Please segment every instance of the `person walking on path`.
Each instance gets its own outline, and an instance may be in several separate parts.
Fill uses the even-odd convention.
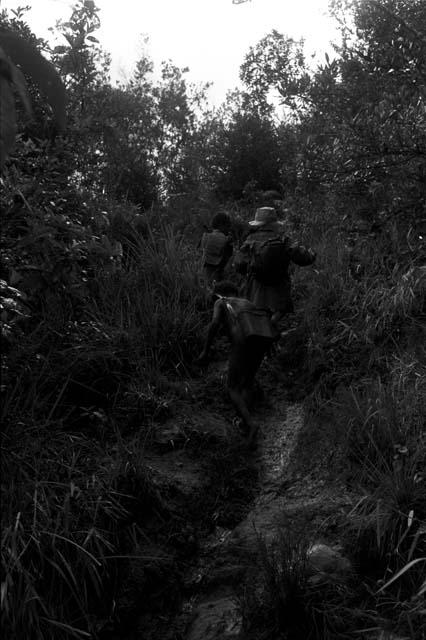
[[[225,213],[219,213],[214,216],[212,220],[212,231],[209,233],[204,233],[201,240],[201,247],[203,250],[203,256],[202,261],[204,277],[208,286],[212,285],[214,281],[218,281],[223,280],[225,268],[233,253],[233,246],[231,234],[231,221],[229,216]]]
[[[253,303],[246,299],[238,297],[238,288],[234,283],[227,281],[216,283],[213,290],[213,297],[214,303],[212,319],[210,323],[202,352],[196,361],[200,364],[207,364],[211,347],[220,328],[223,327],[228,335],[231,345],[228,363],[227,387],[230,398],[239,414],[248,433],[248,446],[253,446],[258,428],[253,421],[249,409],[253,391],[254,379],[264,357],[272,345],[275,338],[275,334],[268,312],[257,309]]]
[[[254,220],[250,221],[251,232],[237,253],[234,262],[234,266],[237,271],[246,275],[246,282],[243,290],[244,294],[257,308],[267,310],[271,313],[272,324],[276,326],[281,318],[294,310],[291,294],[291,281],[289,271],[289,267],[292,262],[300,266],[311,265],[315,260],[316,256],[315,252],[300,245],[293,243],[290,238],[284,235],[282,223],[278,222],[276,211],[270,206],[257,209]]]

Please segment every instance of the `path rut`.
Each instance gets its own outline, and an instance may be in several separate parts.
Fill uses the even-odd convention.
[[[299,437],[306,425],[303,404],[288,402],[283,387],[273,383],[267,403],[263,403],[253,414],[259,426],[258,445],[255,452],[247,452],[247,468],[252,467],[258,472],[254,500],[251,493],[248,514],[243,508],[241,521],[231,518],[232,527],[217,526],[199,539],[182,581],[186,599],[175,620],[179,632],[172,637],[187,640],[229,640],[241,638],[243,621],[238,602],[241,586],[253,572],[262,539],[268,548],[286,536],[308,531],[310,541],[322,540],[318,533],[323,521],[346,509],[352,500],[345,492],[330,485],[317,469],[299,471],[297,464]],[[146,462],[154,477],[158,479],[160,493],[177,492],[173,500],[189,505],[199,493],[207,498],[212,492],[208,474],[203,466],[203,454],[195,457],[180,444],[178,449],[146,456]],[[187,415],[180,415],[160,428],[160,439],[168,441],[171,436],[181,443],[194,431],[208,438],[220,438],[223,452],[237,437],[232,418],[221,415],[222,407],[214,405],[215,413],[205,406],[200,412],[190,407]],[[214,374],[218,379],[223,377],[223,363],[218,363]],[[143,623],[135,637],[146,637]]]
[[[268,408],[256,415],[260,428],[256,461],[259,472],[259,483],[258,494],[249,513],[233,530],[219,529],[206,541],[201,553],[201,563],[205,563],[203,570],[210,573],[210,585],[216,572],[224,579],[221,584],[217,577],[213,580],[213,584],[194,604],[194,617],[184,640],[225,640],[240,637],[242,622],[234,586],[241,580],[251,563],[260,537],[269,545],[279,534],[282,516],[286,502],[284,486],[288,480],[289,462],[300,430],[303,424],[303,407],[299,404],[290,404],[284,399],[274,399]]]

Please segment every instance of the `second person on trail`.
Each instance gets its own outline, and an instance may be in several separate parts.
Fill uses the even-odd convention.
[[[213,315],[207,331],[203,350],[197,360],[198,364],[207,364],[211,347],[220,328],[224,328],[229,338],[231,347],[229,356],[227,386],[230,398],[242,419],[244,425],[247,431],[248,443],[251,447],[254,443],[258,427],[252,420],[249,408],[252,398],[255,377],[264,357],[271,347],[275,337],[269,314],[256,308],[254,304],[238,295],[238,290],[235,284],[229,281],[224,281],[215,284],[212,297],[214,302]]]
[[[207,285],[211,286],[213,282],[223,280],[224,272],[226,266],[233,253],[233,247],[231,233],[231,221],[229,216],[225,213],[219,213],[214,216],[212,220],[212,231],[209,233],[204,233],[201,242],[201,247],[203,250],[203,274],[206,281]]]
[[[235,258],[234,265],[237,271],[246,275],[246,280],[244,294],[257,308],[268,310],[271,314],[272,321],[275,326],[284,315],[293,311],[293,303],[291,295],[291,281],[289,273],[289,267],[292,262],[300,266],[312,265],[316,256],[315,252],[300,245],[294,244],[289,237],[285,236],[282,224],[278,221],[275,209],[269,206],[257,209],[254,220],[249,222],[252,231],[241,247]]]

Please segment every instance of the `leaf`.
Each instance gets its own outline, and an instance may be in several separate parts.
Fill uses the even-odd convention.
[[[66,106],[66,95],[65,88],[61,79],[53,65],[44,58],[34,46],[19,36],[6,30],[0,30],[0,44],[4,51],[11,59],[14,64],[19,65],[24,73],[28,75],[37,86],[41,93],[45,95],[53,111],[58,129],[63,130],[65,126],[66,116],[65,108]]]
[[[376,592],[377,594],[383,591],[384,590],[391,584],[400,577],[413,566],[419,563],[420,562],[426,562],[426,557],[420,557],[409,562],[389,580]]]
[[[0,169],[2,168],[8,156],[14,145],[16,129],[16,119],[14,97],[9,80],[0,71]]]
[[[24,76],[22,72],[15,65],[11,64],[11,71],[13,83],[18,92],[22,102],[28,115],[31,115],[32,109],[27,89],[27,84]]]
[[[80,637],[87,638],[93,637],[87,632],[81,629],[74,627],[63,622],[60,622],[57,620],[47,618],[43,618],[50,624],[66,632],[76,638]]]
[[[95,43],[99,43],[99,41],[96,37],[88,35],[86,39],[90,41]]]

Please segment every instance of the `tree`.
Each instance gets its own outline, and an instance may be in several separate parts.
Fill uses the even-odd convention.
[[[425,196],[426,144],[425,76],[426,44],[426,7],[424,2],[414,2],[387,0],[352,3],[352,20],[342,24],[342,45],[337,48],[339,58],[319,68],[312,81],[310,91],[313,108],[304,120],[303,126],[306,136],[304,177],[334,185],[344,194],[355,194],[363,200],[371,215],[382,210],[417,214],[422,209]],[[342,3],[335,3],[335,11],[342,9]],[[414,30],[410,24],[418,24]]]
[[[307,93],[311,79],[306,69],[303,48],[303,40],[297,41],[274,30],[253,47],[251,47],[240,69],[240,77],[245,85],[247,91],[259,104],[263,104],[267,101],[270,90],[275,89],[278,93],[283,104],[296,110],[308,97]]]
[[[0,126],[0,168],[3,166],[13,146],[17,128],[15,104],[13,89],[17,91],[28,116],[32,116],[32,103],[25,76],[46,99],[54,114],[57,130],[63,130],[65,123],[65,112],[66,98],[64,86],[54,67],[39,53],[36,38],[28,39],[28,34],[22,19],[24,9],[18,9],[13,12],[15,18],[9,22],[4,11],[0,17],[0,111],[1,115]]]
[[[259,110],[247,94],[235,92],[229,94],[226,101],[220,110],[211,114],[208,130],[206,127],[204,178],[221,199],[240,199],[243,195],[246,185],[254,181],[259,190],[280,189],[280,159],[276,126],[267,112]]]

